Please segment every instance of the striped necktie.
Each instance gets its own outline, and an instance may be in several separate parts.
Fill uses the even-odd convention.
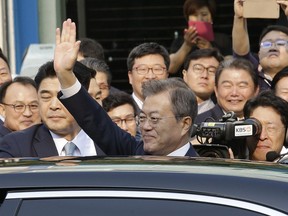
[[[64,147],[65,155],[68,156],[73,156],[75,149],[76,151],[77,146],[72,142],[67,142]]]

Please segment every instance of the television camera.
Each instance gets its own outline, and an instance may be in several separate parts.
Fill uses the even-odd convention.
[[[238,154],[239,149],[237,145],[241,145],[245,146],[245,138],[253,136],[259,136],[262,130],[261,123],[257,119],[251,118],[241,121],[237,120],[237,118],[234,112],[228,112],[227,114],[223,115],[219,122],[211,121],[206,121],[199,124],[195,126],[193,135],[196,135],[197,141],[202,145],[193,145],[200,156],[209,157],[230,158],[228,149],[231,148],[233,152]]]

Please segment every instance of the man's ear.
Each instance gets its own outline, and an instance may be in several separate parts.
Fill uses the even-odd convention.
[[[183,117],[182,122],[182,130],[181,135],[185,135],[188,131],[189,133],[189,131],[192,126],[192,121],[191,117],[187,116],[185,117]]]
[[[214,86],[214,92],[217,99],[218,97],[218,91],[216,86]]]
[[[182,72],[183,79],[187,84],[187,72],[184,68]]]
[[[260,89],[258,85],[254,94],[254,96],[257,96],[259,92]]]
[[[133,85],[132,84],[133,82],[132,71],[128,71],[129,84]]]

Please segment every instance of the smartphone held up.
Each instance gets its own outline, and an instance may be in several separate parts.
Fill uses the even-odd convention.
[[[260,18],[278,19],[280,14],[280,7],[278,3],[274,0],[245,0],[243,3],[243,17],[246,18]]]
[[[214,41],[214,35],[212,23],[208,22],[198,21],[189,21],[188,24],[189,28],[190,27],[192,26],[196,28],[198,35],[199,36],[209,41]]]

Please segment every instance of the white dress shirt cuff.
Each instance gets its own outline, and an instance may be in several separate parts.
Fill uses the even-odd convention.
[[[81,89],[81,85],[79,81],[77,79],[76,82],[70,87],[65,89],[61,89],[61,91],[63,95],[62,94],[61,99],[69,98],[70,97],[74,95]]]

